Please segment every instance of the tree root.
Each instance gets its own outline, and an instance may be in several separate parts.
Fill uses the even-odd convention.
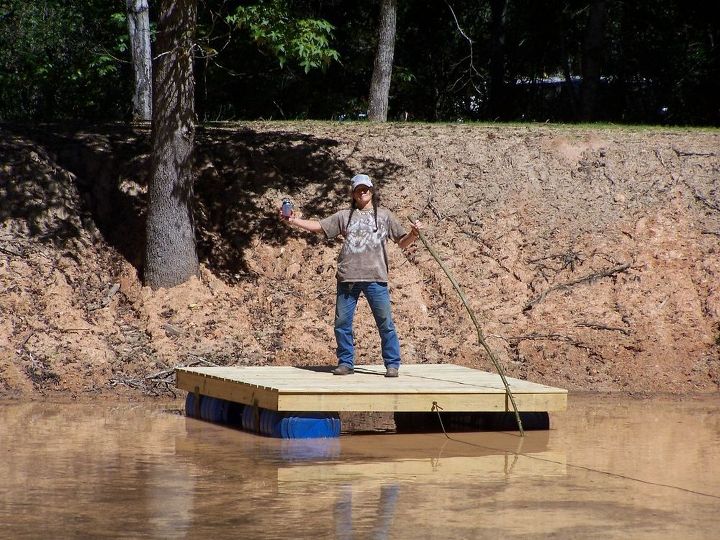
[[[556,341],[563,342],[586,351],[590,357],[596,358],[603,363],[606,363],[604,357],[587,344],[577,340],[571,336],[555,333],[542,334],[538,333],[532,333],[524,335],[508,337],[507,340],[511,348],[516,349],[521,341],[529,340],[550,341]]]
[[[568,289],[573,286],[585,283],[590,283],[598,279],[606,277],[610,277],[619,273],[627,271],[630,267],[632,263],[623,263],[623,264],[586,275],[579,278],[552,286],[541,293],[531,298],[524,306],[522,311],[526,312],[530,310],[537,304],[544,300],[547,295],[556,291]]]

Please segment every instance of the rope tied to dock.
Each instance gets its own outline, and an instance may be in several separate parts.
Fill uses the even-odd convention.
[[[440,424],[441,428],[443,432],[446,437],[447,438],[452,440],[445,429],[440,412],[442,410],[443,410],[441,406],[438,405],[437,401],[433,401],[432,407],[431,408],[431,412],[437,412],[437,414]]]
[[[478,342],[485,351],[495,367],[502,380],[507,396],[511,402],[514,412],[517,425],[521,436],[524,436],[524,431],[518,408],[502,367],[494,353],[490,348],[486,341],[482,330],[473,311],[470,307],[466,297],[461,287],[450,271],[436,252],[428,242],[421,230],[418,230],[418,237],[422,243],[441,268],[451,283],[458,294],[463,305],[468,313],[477,333]],[[436,407],[438,403],[434,402],[432,406]],[[414,223],[416,221],[411,218],[410,221]]]

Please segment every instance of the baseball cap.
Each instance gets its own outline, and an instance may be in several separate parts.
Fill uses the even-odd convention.
[[[373,184],[369,176],[364,174],[358,174],[353,177],[351,181],[353,190],[357,188],[358,186],[363,185],[369,188],[374,188]]]

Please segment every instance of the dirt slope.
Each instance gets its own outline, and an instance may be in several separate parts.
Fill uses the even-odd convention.
[[[207,127],[198,133],[196,212],[202,269],[200,278],[171,290],[152,291],[141,286],[143,199],[148,162],[148,132],[116,125],[92,130],[0,128],[0,395],[165,392],[171,366],[202,362],[222,364],[334,364],[334,261],[340,245],[287,229],[274,218],[280,197],[289,195],[306,216],[321,217],[347,204],[347,178],[362,170],[380,181],[383,203],[403,219],[418,215],[426,225],[426,238],[445,258],[463,287],[509,375],[576,390],[651,392],[717,392],[720,381],[720,134],[716,131],[649,130],[402,124],[253,123]],[[493,367],[476,346],[474,330],[441,270],[421,245],[404,252],[390,246],[392,295],[404,362],[452,362],[489,370]],[[368,307],[362,303],[355,321],[359,363],[380,363],[379,342]]]

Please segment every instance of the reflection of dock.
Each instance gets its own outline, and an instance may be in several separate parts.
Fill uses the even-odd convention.
[[[313,449],[319,455],[326,441],[281,441],[281,453],[289,462],[278,466],[277,478],[279,489],[292,489],[292,483],[370,483],[430,481],[443,483],[464,482],[470,477],[489,482],[505,481],[520,478],[558,476],[566,475],[566,455],[563,450],[549,449],[550,432],[546,431],[530,432],[523,438],[502,433],[471,433],[453,434],[452,439],[426,434],[405,435],[388,437],[383,435],[350,437],[341,441],[334,459],[292,460],[294,455],[309,455]]]
[[[215,491],[206,489],[195,499],[206,504],[195,513],[205,522],[216,508],[226,506],[233,508],[233,524],[242,523],[245,536],[261,538],[277,528],[278,521],[288,528],[276,536],[349,539],[356,538],[404,538],[408,536],[439,538],[496,536],[486,530],[466,532],[464,526],[450,534],[437,523],[449,518],[470,525],[481,519],[495,528],[494,511],[478,515],[481,498],[494,499],[492,508],[505,502],[514,509],[516,500],[532,505],[538,491],[565,482],[567,458],[561,440],[551,444],[554,433],[549,431],[528,431],[525,437],[501,432],[452,434],[449,440],[444,434],[388,434],[356,435],[331,439],[277,439],[253,436],[247,433],[188,418],[185,422],[187,432],[175,438],[174,453],[193,465],[194,478],[218,478]],[[408,520],[411,509],[422,509]],[[520,495],[515,498],[503,496],[517,491]],[[256,524],[253,529],[245,529],[245,523]]]
[[[566,475],[566,459],[564,454],[557,452],[544,452],[533,455],[502,454],[471,457],[444,457],[420,459],[403,459],[383,462],[357,463],[327,463],[291,466],[278,468],[278,480],[281,491],[284,486],[291,490],[294,483],[320,482],[324,483],[333,482],[345,483],[350,482],[363,482],[380,483],[390,481],[434,481],[451,483],[465,480],[469,477],[474,477],[486,482],[506,481],[515,478],[562,476]]]
[[[202,468],[211,470],[217,466],[217,456],[232,452],[233,465],[222,474],[238,475],[257,489],[270,489],[278,493],[294,494],[324,486],[329,490],[333,486],[352,485],[356,487],[371,488],[389,483],[400,484],[413,483],[466,484],[470,478],[475,482],[509,482],[531,478],[566,476],[567,470],[565,450],[549,444],[553,433],[546,431],[529,432],[523,438],[506,433],[471,433],[453,434],[451,440],[440,434],[362,435],[335,439],[288,440],[254,437],[240,431],[216,428],[213,424],[187,419],[187,435],[175,438],[175,452],[192,460]]]
[[[353,411],[384,411],[409,412],[430,411],[435,403],[445,411],[486,412],[512,410],[500,377],[487,372],[450,364],[411,364],[402,366],[400,378],[385,379],[383,366],[357,366],[354,376],[335,377],[325,368],[306,368],[285,366],[177,368],[177,387],[186,391],[277,411],[303,411],[326,412]],[[560,411],[566,408],[568,391],[522,380],[507,378],[520,411]]]

